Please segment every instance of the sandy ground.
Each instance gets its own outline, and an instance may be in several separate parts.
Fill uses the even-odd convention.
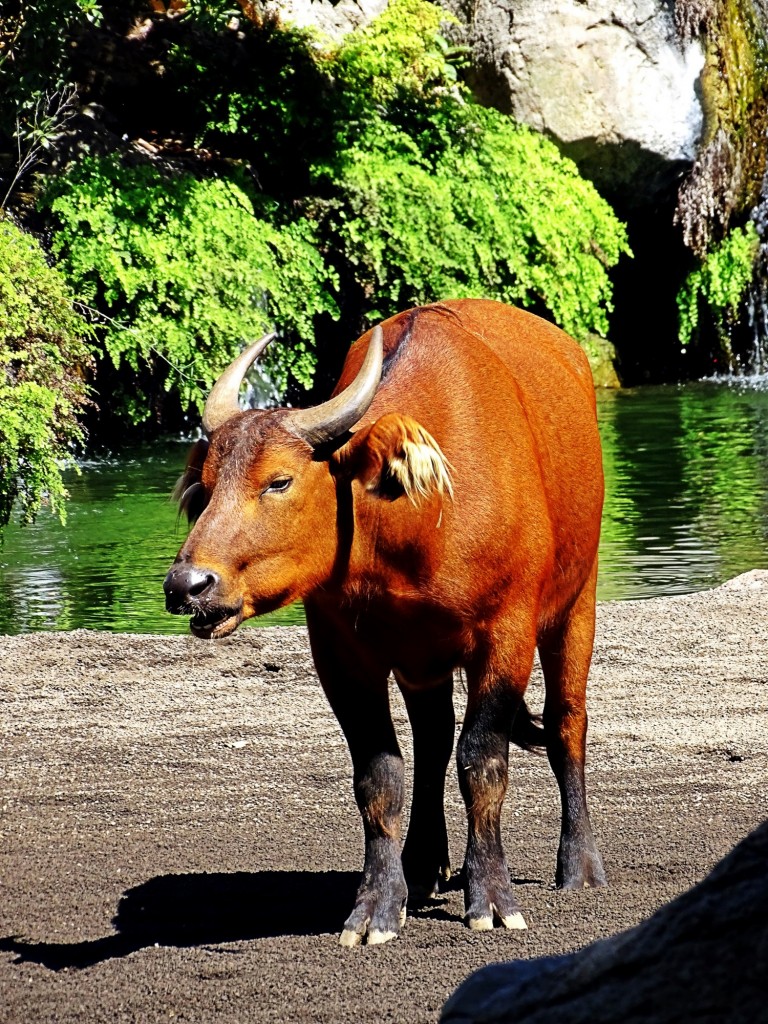
[[[560,894],[552,887],[559,822],[557,794],[545,758],[512,750],[504,829],[508,859],[530,931],[472,933],[462,925],[462,894],[455,888],[409,919],[401,939],[382,947],[342,950],[336,937],[350,906],[362,855],[361,830],[351,794],[349,756],[313,673],[304,629],[245,630],[215,645],[189,639],[85,632],[0,637],[2,720],[0,831],[0,1020],[4,1022],[81,1021],[435,1022],[445,998],[472,970],[488,963],[568,951],[634,924],[698,880],[740,839],[768,815],[765,636],[768,619],[768,573],[754,572],[711,592],[679,598],[601,605],[591,683],[589,769],[592,817],[611,881],[607,890]],[[454,864],[461,864],[464,825],[461,800],[451,771],[448,813]],[[395,699],[395,716],[407,751],[406,714]],[[537,675],[529,692],[533,707],[542,703]]]

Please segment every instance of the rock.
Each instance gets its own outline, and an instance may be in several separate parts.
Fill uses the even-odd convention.
[[[580,339],[580,345],[588,359],[595,386],[599,388],[616,388],[622,386],[616,368],[616,363],[618,358],[616,348],[610,341],[595,334],[591,334],[585,339]]]
[[[697,38],[682,42],[675,32],[672,2],[664,0],[438,0],[464,23],[471,54],[470,84],[478,99],[551,136],[608,198],[630,205],[643,205],[662,193],[675,192],[682,172],[691,167],[702,130],[703,115],[697,87],[705,56]],[[387,0],[267,0],[263,8],[300,27],[314,26],[335,38],[370,21],[387,7]]]
[[[284,22],[291,23],[301,28],[315,27],[333,38],[339,38],[348,32],[369,22],[387,8],[388,0],[340,0],[336,3],[329,0],[266,0],[265,9],[277,13]]]
[[[638,205],[677,185],[681,171],[691,165],[702,129],[703,115],[696,89],[705,56],[696,38],[684,46],[676,36],[671,3],[661,0],[475,0],[443,0],[466,24],[473,65],[471,84],[478,99],[514,115],[518,120],[550,135],[594,183],[611,198]]]
[[[598,1024],[679,1024],[683,1021],[727,1021],[731,1024],[748,1024],[766,1020],[766,981],[768,970],[768,825],[766,821],[720,862],[706,879],[634,929],[595,943],[572,955],[494,965],[474,973],[447,1002],[440,1017],[442,1024]]]

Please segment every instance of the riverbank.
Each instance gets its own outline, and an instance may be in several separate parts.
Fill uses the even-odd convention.
[[[704,594],[601,605],[590,695],[589,780],[592,816],[611,884],[606,890],[559,894],[552,887],[559,822],[558,796],[545,759],[513,749],[503,831],[508,859],[530,931],[472,933],[461,925],[462,892],[451,890],[409,920],[400,939],[384,947],[342,950],[335,938],[349,909],[361,862],[361,831],[351,792],[348,754],[312,671],[305,630],[299,627],[242,632],[214,645],[180,637],[79,632],[0,637],[2,813],[0,817],[0,1000],[3,1022],[142,1021],[295,1022],[435,1021],[446,997],[473,970],[489,962],[564,952],[634,924],[695,882],[768,814],[768,673],[767,666],[768,572],[755,571]],[[461,864],[464,812],[451,769],[447,803],[453,862]],[[405,710],[394,700],[397,727],[408,751]],[[541,705],[538,674],[529,691],[532,707]]]

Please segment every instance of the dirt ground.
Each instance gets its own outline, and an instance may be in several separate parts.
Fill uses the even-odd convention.
[[[512,750],[504,827],[508,860],[529,925],[528,932],[472,933],[462,925],[462,893],[455,887],[409,918],[401,938],[385,946],[342,950],[336,936],[350,907],[362,858],[362,834],[352,796],[347,750],[314,676],[303,628],[247,630],[214,644],[183,637],[131,636],[86,632],[0,637],[0,731],[0,1021],[7,1022],[76,1021],[435,1022],[445,999],[471,971],[490,962],[565,952],[634,924],[698,880],[736,843],[768,815],[767,645],[768,573],[755,571],[711,592],[678,598],[601,605],[591,685],[589,771],[592,816],[611,884],[606,890],[560,893],[552,887],[559,822],[556,789],[545,758]],[[463,809],[452,771],[447,804],[453,861],[460,866],[463,849]],[[408,760],[405,712],[396,698],[395,713]],[[537,675],[528,693],[535,708],[542,702]]]

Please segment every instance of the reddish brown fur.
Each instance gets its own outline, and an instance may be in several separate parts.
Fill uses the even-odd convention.
[[[369,741],[360,737],[361,723],[388,713],[381,693],[391,670],[413,692],[442,684],[456,666],[466,669],[469,691],[468,716],[458,753],[469,817],[468,871],[467,909],[470,922],[494,913],[506,921],[516,910],[504,891],[503,854],[476,837],[496,827],[506,784],[506,742],[539,645],[547,683],[547,749],[563,795],[564,818],[557,879],[564,885],[600,884],[604,879],[591,835],[583,793],[586,677],[593,643],[596,564],[603,493],[603,478],[592,381],[587,360],[575,343],[554,326],[528,313],[490,301],[460,300],[399,314],[383,323],[385,351],[391,362],[371,407],[349,440],[324,458],[284,428],[285,411],[239,413],[214,433],[201,476],[207,506],[176,560],[217,572],[221,580],[216,598],[243,618],[304,598],[317,670],[350,741],[357,776],[364,780],[376,751],[397,749],[393,736],[383,725]],[[387,470],[388,460],[421,427],[436,442],[449,464],[454,496],[435,493],[421,502],[409,501]],[[354,380],[367,349],[367,333],[350,350],[337,391]],[[269,481],[290,476],[294,484],[283,494],[266,491]],[[361,927],[354,913],[347,926]]]

